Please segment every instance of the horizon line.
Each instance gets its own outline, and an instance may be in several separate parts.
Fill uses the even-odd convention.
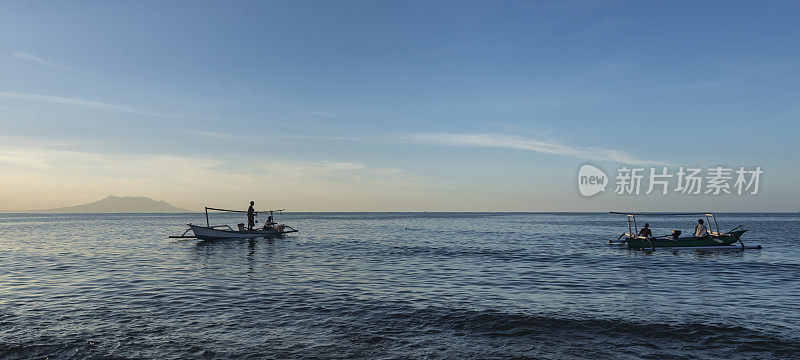
[[[371,211],[354,210],[356,211],[283,211],[282,214],[291,213],[328,213],[351,214],[378,213],[466,213],[483,214],[487,213],[508,214],[551,214],[555,213],[568,214],[613,214],[609,211],[567,211],[563,210],[541,211],[488,210],[484,211],[460,211],[456,210],[452,211],[443,210],[391,211],[387,210]],[[178,214],[204,214],[204,211],[192,212],[194,211],[184,212],[38,212],[37,210],[25,211],[12,211],[0,210],[0,214],[17,214],[44,215],[107,214],[169,214],[173,215]],[[800,214],[800,210],[794,211],[745,211],[728,210],[724,211],[709,211],[709,213],[722,214],[728,213],[739,214]],[[636,214],[647,215],[656,215],[664,212],[663,211],[655,212],[641,211]],[[676,213],[682,211],[675,211]]]

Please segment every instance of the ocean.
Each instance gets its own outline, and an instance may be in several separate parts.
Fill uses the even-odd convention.
[[[800,358],[800,214],[717,214],[722,231],[741,225],[748,229],[743,242],[765,247],[759,250],[733,251],[660,250],[648,252],[611,248],[606,243],[626,230],[625,216],[595,213],[289,213],[277,218],[301,232],[274,239],[204,241],[167,239],[184,231],[186,223],[205,223],[204,214],[0,214],[0,359],[496,359],[668,359],[672,358],[777,359]],[[678,228],[689,233],[696,218],[641,217],[659,236]],[[213,214],[212,223],[234,225],[245,220],[234,214]]]

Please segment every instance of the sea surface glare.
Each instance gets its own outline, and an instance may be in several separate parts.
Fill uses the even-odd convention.
[[[183,232],[186,223],[205,224],[204,214],[82,215],[0,214],[0,359],[52,358],[183,359],[189,358],[246,359],[278,358],[385,359],[429,358],[656,359],[675,358],[800,359],[800,217],[796,214],[718,214],[721,231],[745,225],[744,243],[765,246],[762,250],[730,251],[658,250],[652,253],[611,248],[605,244],[626,230],[625,216],[606,214],[415,213],[290,213],[277,218],[301,231],[276,239],[204,241],[167,239]],[[679,229],[688,234],[697,219],[640,217],[639,222],[648,221],[657,236]],[[235,225],[245,219],[216,213],[211,223]]]

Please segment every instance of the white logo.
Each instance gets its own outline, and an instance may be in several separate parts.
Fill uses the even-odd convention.
[[[595,166],[589,164],[585,164],[580,167],[578,174],[578,187],[580,194],[586,197],[592,196],[600,192],[604,192],[608,182],[608,177],[602,170]]]
[[[666,167],[659,168],[649,168],[649,178],[644,174],[647,174],[646,168],[630,168],[623,166],[617,170],[615,193],[619,195],[641,195],[643,180],[649,179],[647,190],[644,194],[659,193],[666,196],[672,188],[672,192],[689,195],[725,195],[729,194],[746,195],[757,195],[759,191],[760,177],[764,172],[759,165],[751,169],[741,166],[736,170],[735,168],[718,166],[705,169],[699,167],[695,168],[680,166],[676,172]],[[580,174],[583,175],[583,167]],[[675,187],[671,186],[675,182]]]

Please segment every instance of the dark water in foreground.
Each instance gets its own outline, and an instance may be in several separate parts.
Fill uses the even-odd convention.
[[[0,358],[292,358],[593,358],[692,358],[763,359],[800,357],[800,217],[795,214],[723,214],[718,217],[723,231],[744,223],[746,243],[766,246],[761,250],[711,252],[659,250],[652,254],[609,248],[604,243],[622,233],[625,217],[605,214],[471,214],[413,213],[316,214],[287,214],[279,219],[302,231],[284,238],[204,242],[169,240],[166,236],[181,234],[185,222],[204,223],[201,214],[159,215],[36,215],[0,214]],[[689,231],[695,219],[649,219],[657,236],[675,228]],[[241,219],[218,216],[218,223],[237,224]]]

